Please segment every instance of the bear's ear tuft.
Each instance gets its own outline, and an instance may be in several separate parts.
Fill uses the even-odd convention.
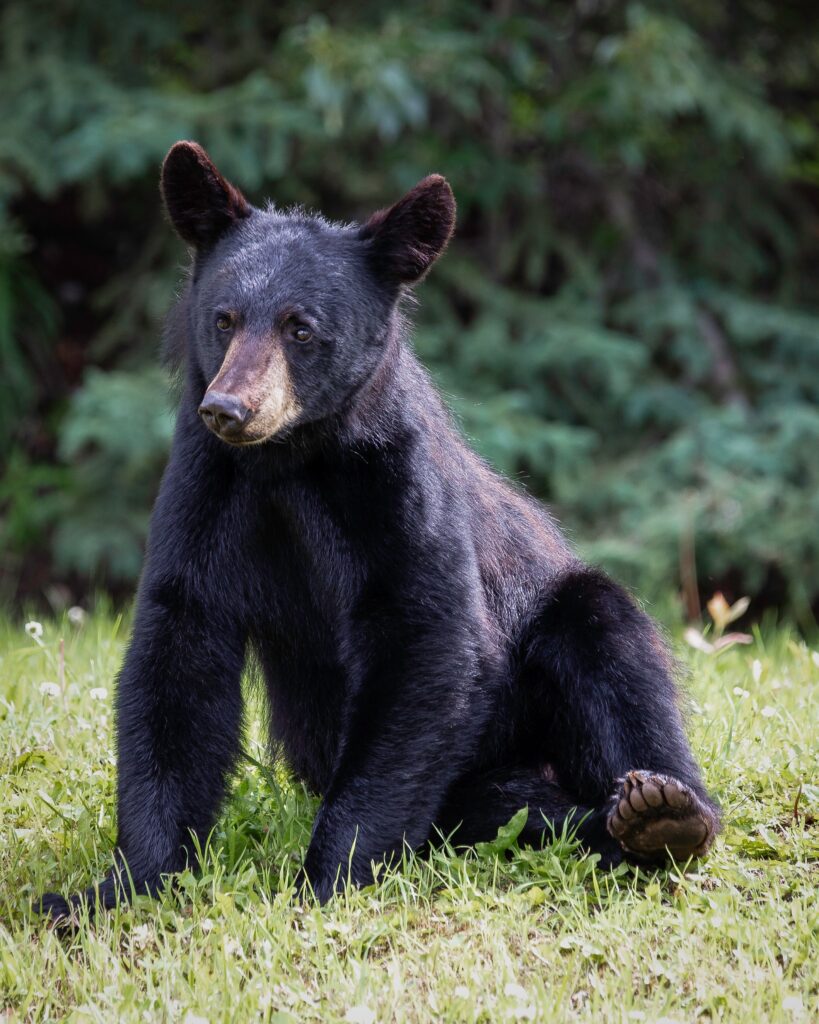
[[[173,145],[163,162],[160,187],[166,210],[172,223],[183,240],[199,249],[207,249],[215,243],[231,225],[250,214],[251,206],[239,190],[221,175],[204,149],[194,141],[180,141]]]
[[[393,284],[414,284],[422,278],[445,248],[454,230],[456,206],[452,190],[445,178],[436,173],[425,178],[390,208],[376,212],[360,229],[360,237],[370,243],[374,266],[381,277]]]

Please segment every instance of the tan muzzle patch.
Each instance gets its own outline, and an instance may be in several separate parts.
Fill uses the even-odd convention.
[[[294,422],[302,411],[296,399],[282,342],[275,334],[261,336],[238,332],[231,341],[219,371],[208,387],[206,395],[213,392],[232,396],[248,408],[251,414],[240,435],[231,439],[233,443],[246,444],[259,443],[272,437]]]

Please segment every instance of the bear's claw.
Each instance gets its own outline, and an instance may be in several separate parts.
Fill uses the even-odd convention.
[[[46,893],[35,902],[34,907],[35,912],[47,919],[49,928],[61,933],[75,932],[79,925],[80,899],[77,895],[67,899],[58,893]]]
[[[669,853],[677,862],[703,856],[710,847],[717,832],[718,822],[715,813],[686,785],[673,777],[641,770],[635,770],[628,773],[622,783],[607,821],[608,830],[626,852],[647,860],[664,859]]]

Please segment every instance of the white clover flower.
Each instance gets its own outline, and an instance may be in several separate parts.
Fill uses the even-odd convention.
[[[775,707],[770,706],[766,706],[761,709],[761,715],[766,718],[773,717],[776,713]]]
[[[750,696],[749,691],[744,689],[741,687],[735,686],[732,691],[735,696],[742,698],[746,698]]]
[[[43,628],[41,623],[33,620],[26,623],[24,628],[27,634],[36,641],[39,641],[43,635]]]
[[[527,998],[527,992],[522,986],[516,983],[507,983],[504,988],[504,994],[508,997],[523,1000]]]
[[[86,618],[86,613],[84,609],[79,606],[73,606],[68,609],[67,618],[70,624],[76,628],[80,628],[84,625]]]
[[[150,926],[146,924],[135,926],[131,933],[131,943],[133,947],[139,950],[144,949],[148,944],[152,938],[152,934]]]
[[[374,1024],[376,1017],[375,1013],[372,1009],[365,1005],[358,1005],[349,1009],[345,1015],[344,1020],[350,1024]]]
[[[46,681],[41,683],[39,687],[39,692],[44,695],[53,696],[59,696],[60,692],[59,686],[55,683]]]
[[[801,996],[799,994],[786,996],[782,1001],[782,1007],[790,1013],[801,1014],[804,1010],[804,1004]]]
[[[103,687],[95,687],[90,690],[90,695],[92,699],[97,700],[103,700],[107,697],[108,693],[107,689]]]

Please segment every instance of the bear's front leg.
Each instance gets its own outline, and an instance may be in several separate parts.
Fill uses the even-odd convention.
[[[190,576],[163,580],[148,570],[141,589],[133,635],[119,682],[117,702],[118,778],[118,835],[115,867],[99,885],[67,900],[58,894],[46,894],[39,905],[59,925],[70,919],[84,898],[92,909],[107,909],[136,893],[156,893],[165,875],[183,869],[192,849],[192,834],[204,840],[211,828],[238,753],[242,710],[240,683],[245,647],[243,632],[217,602],[195,592]]]
[[[473,760],[489,712],[491,688],[482,676],[475,618],[468,614],[466,597],[459,609],[456,576],[447,595],[448,606],[435,608],[430,603],[405,599],[383,607],[377,621],[362,627],[353,646],[362,653],[362,673],[349,712],[338,765],[317,816],[298,887],[308,885],[322,903],[349,882],[356,886],[373,882],[372,864],[400,854],[405,844],[415,849],[427,840],[450,785]]]

